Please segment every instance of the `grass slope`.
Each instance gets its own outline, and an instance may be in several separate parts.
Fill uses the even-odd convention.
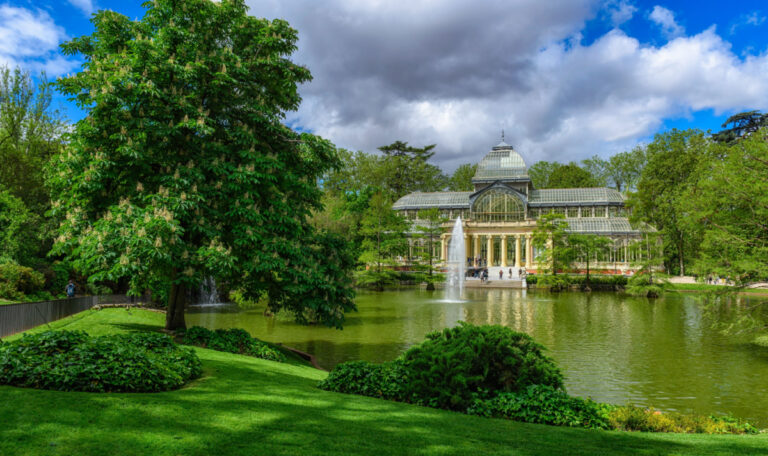
[[[0,386],[0,455],[208,455],[329,455],[503,455],[747,455],[768,454],[768,435],[744,436],[674,435],[589,431],[480,418],[380,400],[321,391],[314,386],[327,374],[306,366],[277,363],[198,348],[205,376],[187,387],[174,392],[145,394],[105,394],[56,392]],[[163,315],[139,310],[108,309],[82,313],[49,325],[57,329],[83,329],[94,335],[125,331],[156,330],[162,325]]]

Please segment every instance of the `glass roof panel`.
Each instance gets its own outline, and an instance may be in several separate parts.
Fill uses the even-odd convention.
[[[532,190],[528,197],[530,203],[549,203],[553,204],[560,203],[623,203],[624,199],[620,192],[609,188],[599,187],[601,188],[579,188],[557,189],[550,189]]]

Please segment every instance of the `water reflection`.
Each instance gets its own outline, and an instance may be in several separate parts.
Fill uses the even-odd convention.
[[[566,385],[570,393],[618,404],[631,403],[669,410],[696,411],[702,413],[731,413],[768,427],[768,351],[744,343],[744,339],[723,336],[712,328],[699,303],[693,296],[671,295],[659,300],[627,297],[611,293],[572,293],[552,294],[510,289],[485,290],[472,288],[464,291],[465,302],[444,303],[442,293],[417,290],[363,294],[358,297],[359,312],[350,315],[344,330],[297,326],[287,317],[264,317],[261,309],[239,313],[213,312],[189,313],[189,324],[198,324],[213,328],[240,327],[263,339],[286,344],[315,354],[322,366],[331,367],[339,362],[362,359],[379,362],[393,359],[433,330],[456,325],[459,320],[480,324],[501,324],[529,334],[546,347],[566,375]],[[746,302],[727,302],[714,314],[724,322],[738,318]]]

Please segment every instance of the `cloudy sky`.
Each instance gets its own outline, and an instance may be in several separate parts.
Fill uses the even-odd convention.
[[[449,171],[462,163],[478,161],[499,139],[501,130],[530,164],[538,160],[579,160],[596,154],[604,156],[627,149],[666,129],[695,127],[716,130],[729,114],[750,109],[768,110],[768,5],[763,1],[740,1],[516,0],[247,0],[254,15],[288,20],[300,32],[299,50],[293,58],[310,69],[315,79],[301,88],[304,101],[299,111],[288,115],[290,125],[325,136],[341,147],[372,152],[382,145],[401,139],[416,145],[437,143],[436,162]],[[46,70],[49,76],[76,71],[80,62],[57,52],[60,41],[93,31],[87,17],[97,9],[108,8],[138,19],[143,15],[139,0],[0,0],[0,63],[19,65],[33,71]],[[76,121],[84,114],[60,98],[69,118]]]

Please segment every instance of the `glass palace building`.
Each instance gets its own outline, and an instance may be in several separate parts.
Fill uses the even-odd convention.
[[[440,259],[445,260],[451,229],[459,215],[463,222],[467,261],[473,266],[524,268],[529,272],[537,271],[535,259],[537,255],[531,240],[538,218],[550,212],[564,214],[570,232],[598,234],[614,240],[611,247],[591,261],[591,268],[608,272],[626,272],[631,270],[636,254],[631,245],[641,238],[641,232],[632,228],[628,220],[623,195],[614,189],[600,188],[534,189],[525,162],[512,146],[503,142],[492,148],[479,164],[472,180],[474,191],[464,192],[415,192],[401,198],[392,206],[414,224],[419,224],[418,213],[421,209],[436,208],[451,221],[445,223],[440,245]],[[414,236],[409,241],[411,258],[418,257],[424,243]]]

